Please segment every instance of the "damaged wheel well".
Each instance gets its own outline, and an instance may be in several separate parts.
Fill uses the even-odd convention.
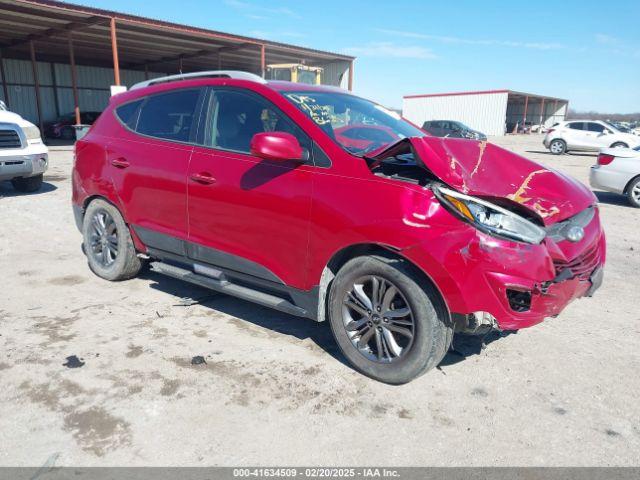
[[[322,321],[326,320],[327,304],[328,293],[332,282],[335,276],[345,263],[354,258],[361,256],[375,256],[383,258],[389,261],[402,261],[413,270],[424,289],[428,285],[432,291],[437,293],[440,303],[440,307],[448,314],[449,310],[443,297],[436,285],[426,273],[412,262],[400,254],[399,251],[390,246],[375,244],[357,244],[345,248],[335,253],[325,267],[322,273],[319,286],[318,311],[317,321]]]

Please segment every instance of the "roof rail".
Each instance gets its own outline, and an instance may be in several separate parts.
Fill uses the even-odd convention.
[[[216,71],[208,71],[179,74],[156,78],[134,84],[130,89],[131,90],[158,84],[198,78],[226,78],[252,81],[266,84],[266,80],[259,76],[250,72],[227,70],[218,70]]]

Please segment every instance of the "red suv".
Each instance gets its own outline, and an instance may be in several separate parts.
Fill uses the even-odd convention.
[[[133,278],[147,260],[155,271],[298,316],[329,323],[341,351],[356,369],[375,379],[394,384],[407,382],[438,364],[450,345],[454,332],[478,333],[493,328],[514,331],[559,314],[572,299],[591,295],[601,282],[605,255],[605,240],[594,195],[579,182],[492,144],[473,140],[432,137],[382,106],[335,88],[271,81],[244,72],[209,72],[154,79],[116,96],[85,137],[77,142],[73,181],[73,207],[90,268],[101,278],[114,281]],[[351,124],[360,129],[356,143],[345,134]]]

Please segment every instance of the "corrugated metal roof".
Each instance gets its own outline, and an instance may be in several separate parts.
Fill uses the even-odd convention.
[[[449,96],[472,95],[484,95],[506,93],[510,95],[527,96],[531,98],[550,100],[556,100],[562,102],[567,102],[568,100],[557,97],[522,92],[506,89],[499,89],[495,90],[472,91],[456,92],[438,93],[406,95],[402,97],[406,99],[417,98],[438,97]]]

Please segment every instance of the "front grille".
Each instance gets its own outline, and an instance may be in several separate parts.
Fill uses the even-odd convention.
[[[571,261],[566,262],[555,260],[554,264],[557,275],[564,269],[568,268],[572,271],[573,275],[583,280],[588,280],[591,274],[598,264],[600,260],[599,242],[594,245]]]
[[[2,129],[0,132],[0,149],[14,149],[22,147],[21,143],[20,138],[16,130],[10,129]]]

